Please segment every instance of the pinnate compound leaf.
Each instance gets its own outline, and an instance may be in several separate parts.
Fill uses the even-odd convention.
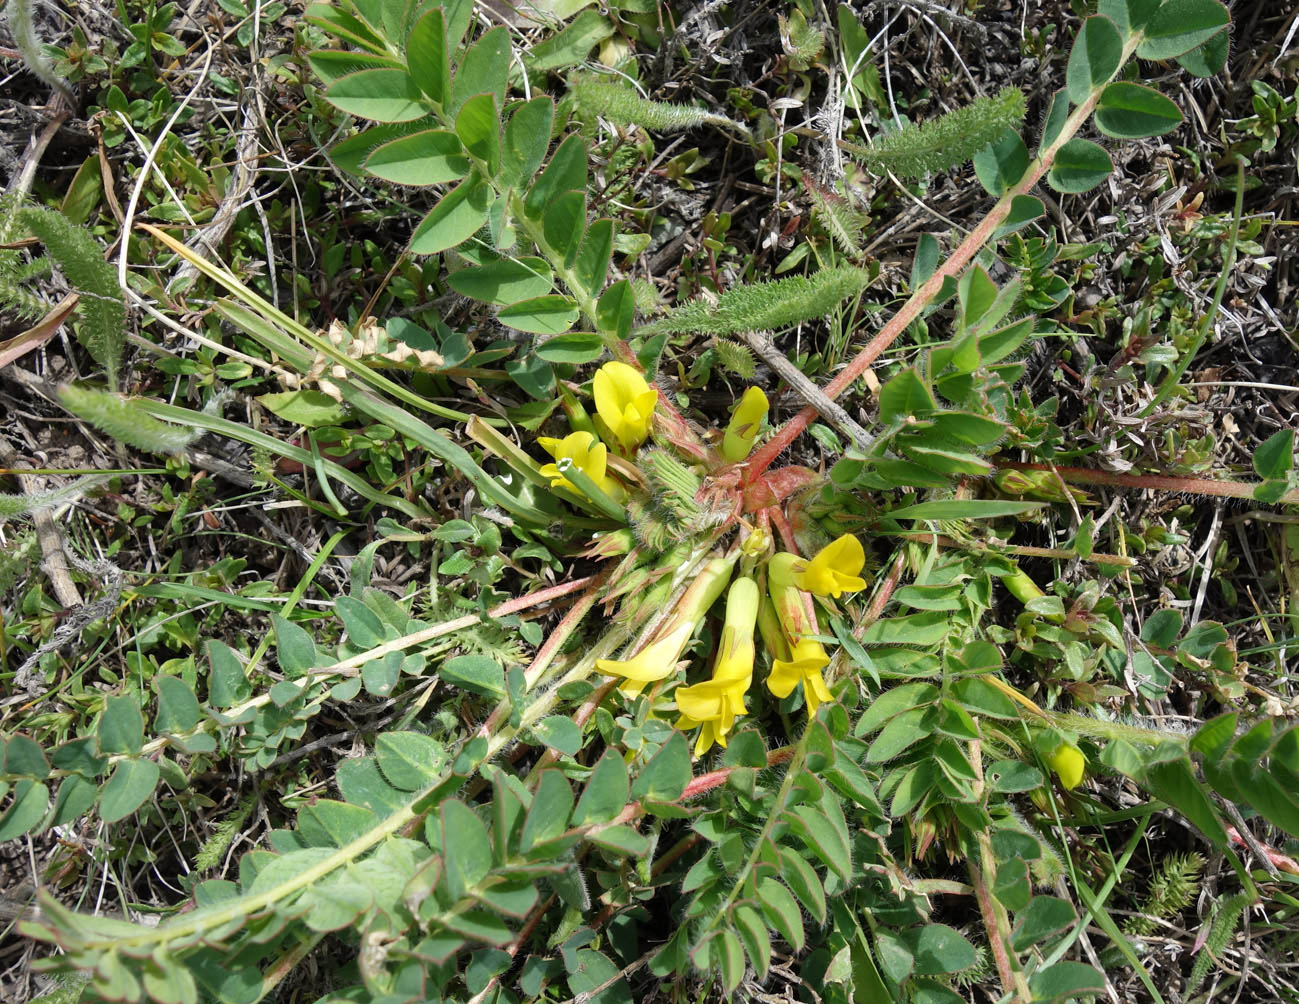
[[[1212,39],[1228,26],[1230,17],[1225,6],[1215,0],[1164,0],[1143,30],[1143,38],[1137,49],[1137,55],[1143,59],[1164,60],[1180,56]]]
[[[1063,144],[1057,152],[1047,178],[1051,187],[1060,192],[1068,194],[1077,194],[1085,192],[1099,184],[1109,175],[1113,168],[1109,155],[1101,146],[1084,139],[1074,138]]]
[[[1168,98],[1147,86],[1124,82],[1114,82],[1105,88],[1098,102],[1094,116],[1097,127],[1104,135],[1120,139],[1139,138],[1162,135],[1176,128],[1181,124],[1183,117],[1176,105]]]
[[[378,766],[387,782],[399,790],[414,792],[428,786],[445,768],[449,760],[449,754],[443,745],[430,737],[417,732],[402,731],[382,733],[378,736],[375,743]]]
[[[425,186],[445,183],[461,179],[470,171],[471,163],[459,138],[454,133],[444,130],[428,129],[398,137],[375,146],[363,162],[364,170],[371,175],[400,185]]]
[[[157,785],[160,775],[160,767],[154,760],[131,758],[119,762],[103,790],[100,805],[100,816],[107,824],[119,821],[132,813],[151,797]]]
[[[471,237],[486,223],[492,199],[491,187],[477,173],[473,173],[442,198],[419,224],[411,238],[410,251],[415,254],[434,254],[459,245]]]
[[[1086,19],[1076,38],[1069,57],[1066,74],[1066,90],[1071,100],[1077,104],[1083,103],[1094,89],[1109,80],[1122,62],[1123,44],[1121,35],[1114,22],[1104,15],[1096,15]]]
[[[0,819],[0,843],[15,839],[25,834],[38,825],[45,816],[49,803],[49,789],[45,783],[29,780],[21,780],[14,786],[12,800]]]
[[[421,90],[405,70],[393,68],[373,68],[359,71],[340,78],[328,86],[324,93],[325,99],[344,112],[374,121],[386,123],[400,123],[421,118],[425,113]]]

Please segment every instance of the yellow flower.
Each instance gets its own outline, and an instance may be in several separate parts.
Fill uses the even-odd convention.
[[[823,548],[801,569],[795,568],[794,580],[801,588],[817,595],[838,598],[845,592],[854,592],[865,588],[866,583],[859,575],[865,563],[864,549],[858,539],[850,534],[844,534]]]
[[[561,462],[568,462],[591,478],[602,491],[616,501],[622,501],[625,497],[625,491],[619,483],[607,475],[607,447],[597,441],[591,432],[577,431],[561,439],[550,437],[539,437],[537,441],[557,462],[541,466],[540,474],[551,479],[551,487],[567,489],[585,497],[584,493],[565,477]]]
[[[809,636],[819,631],[809,595],[791,582],[799,559],[794,555],[783,552],[773,557],[768,566],[768,582],[771,606],[780,630],[770,623],[771,616],[765,606],[761,612],[760,625],[773,657],[773,666],[767,680],[767,688],[777,697],[786,698],[801,682],[809,716],[815,715],[819,703],[833,699],[820,671],[830,662],[822,644]]]
[[[814,716],[821,702],[832,700],[832,696],[820,671],[829,663],[829,657],[821,643],[811,638],[802,638],[794,644],[790,659],[776,659],[767,680],[767,686],[771,693],[779,698],[787,697],[797,685],[802,684],[809,717]]]
[[[658,396],[658,391],[650,387],[640,372],[626,363],[614,361],[601,366],[594,376],[593,389],[597,412],[612,436],[623,449],[629,451],[637,447],[648,437],[653,412]]]
[[[675,693],[681,715],[676,726],[683,730],[701,728],[695,747],[695,756],[699,756],[716,743],[726,748],[728,735],[737,716],[746,713],[744,697],[751,683],[755,651],[753,635],[760,602],[759,589],[751,578],[744,577],[736,580],[728,591],[725,621],[711,680],[698,684],[679,688]]]
[[[1057,775],[1063,787],[1067,790],[1071,790],[1080,784],[1084,776],[1086,765],[1086,760],[1083,754],[1075,747],[1067,743],[1062,743],[1052,754],[1046,758],[1048,764]]]
[[[750,386],[746,391],[734,409],[722,443],[721,452],[724,459],[732,463],[738,463],[748,457],[762,422],[768,412],[768,401],[763,391],[755,386]]]
[[[780,552],[773,556],[768,565],[768,581],[769,593],[787,641],[791,646],[804,635],[815,634],[818,630],[810,597],[796,582],[800,569],[804,564],[803,559],[788,552]]]
[[[736,558],[732,556],[711,559],[686,590],[671,615],[645,647],[633,658],[622,660],[599,659],[596,664],[597,672],[624,677],[626,681],[620,688],[630,697],[638,696],[647,684],[664,679],[675,672],[682,655],[697,627],[714,601],[720,596],[730,578]]]

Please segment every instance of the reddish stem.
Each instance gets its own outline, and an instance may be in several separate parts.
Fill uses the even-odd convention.
[[[1079,467],[1056,467],[1035,463],[999,462],[998,468],[1031,471],[1055,472],[1063,481],[1084,485],[1098,485],[1172,492],[1185,492],[1214,497],[1252,499],[1257,484],[1191,477],[1148,474],[1126,474]],[[1299,491],[1291,490],[1279,499],[1278,503],[1299,503]]]
[[[833,400],[863,374],[938,294],[945,279],[957,277],[1009,215],[1014,197],[1027,194],[1050,168],[1057,151],[1091,113],[1100,94],[1098,87],[1071,115],[1055,140],[1031,162],[1023,177],[1002,196],[976,228],[968,234],[951,255],[850,362],[824,388],[824,395]],[[749,458],[745,479],[751,481],[761,476],[775,460],[816,417],[817,410],[810,405],[805,407]]]

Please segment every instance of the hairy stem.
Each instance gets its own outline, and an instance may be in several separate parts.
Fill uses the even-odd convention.
[[[1036,463],[1002,462],[997,466],[1008,469],[1055,472],[1066,482],[1083,485],[1105,486],[1173,492],[1183,492],[1221,498],[1253,499],[1253,493],[1257,485],[1253,483],[1191,477],[1149,474],[1126,474],[1087,468],[1050,466]],[[1299,503],[1299,490],[1291,490],[1277,500],[1277,504]]]

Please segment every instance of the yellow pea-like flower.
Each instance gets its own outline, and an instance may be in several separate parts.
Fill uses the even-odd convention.
[[[751,386],[745,392],[735,407],[724,436],[721,452],[724,459],[732,463],[737,463],[747,458],[769,407],[766,395],[759,387]]]
[[[711,680],[697,684],[678,688],[676,692],[677,704],[681,714],[676,727],[687,731],[697,727],[701,730],[695,745],[695,757],[703,754],[715,743],[726,748],[728,735],[737,716],[746,713],[744,698],[751,683],[755,655],[754,630],[760,603],[760,594],[754,579],[743,577],[735,581],[728,592],[725,620]]]
[[[767,687],[772,694],[779,698],[787,697],[797,685],[802,684],[809,717],[815,716],[820,703],[832,700],[832,696],[822,676],[822,671],[829,662],[829,657],[821,643],[811,638],[803,638],[794,644],[790,659],[775,659],[767,681]]]
[[[866,583],[859,575],[865,564],[864,550],[859,540],[851,534],[844,534],[823,548],[800,568],[795,568],[794,580],[799,587],[820,596],[838,598],[845,592],[855,592],[865,588]]]
[[[626,363],[612,361],[601,366],[594,376],[593,389],[597,413],[616,442],[623,450],[630,451],[639,446],[649,435],[653,412],[659,393],[649,385],[642,374]]]
[[[647,684],[664,679],[676,671],[679,662],[696,629],[713,603],[721,594],[730,578],[736,558],[734,554],[727,557],[715,558],[709,561],[683,594],[672,614],[643,649],[633,657],[624,660],[598,659],[596,665],[597,672],[623,677],[626,681],[620,688],[628,695],[634,697],[640,694]]]
[[[592,479],[602,491],[616,501],[622,501],[627,494],[619,483],[607,474],[607,447],[597,441],[592,433],[578,430],[561,439],[550,437],[539,437],[537,441],[557,462],[541,466],[539,473],[551,479],[551,486],[557,488],[562,487],[585,497],[584,493],[565,477],[560,464],[566,460]]]
[[[1086,767],[1086,758],[1077,748],[1067,743],[1063,743],[1046,759],[1049,766],[1057,775],[1063,787],[1067,790],[1071,790],[1079,785],[1083,779]]]
[[[809,716],[814,715],[821,702],[831,700],[832,696],[821,673],[829,663],[829,657],[821,643],[810,637],[819,631],[810,597],[793,582],[800,559],[783,551],[768,563],[768,585],[772,608],[779,626],[778,638],[768,642],[773,656],[773,666],[767,680],[767,687],[776,697],[785,698],[801,683],[804,688],[804,695]],[[768,616],[761,617],[764,638],[773,633]]]

